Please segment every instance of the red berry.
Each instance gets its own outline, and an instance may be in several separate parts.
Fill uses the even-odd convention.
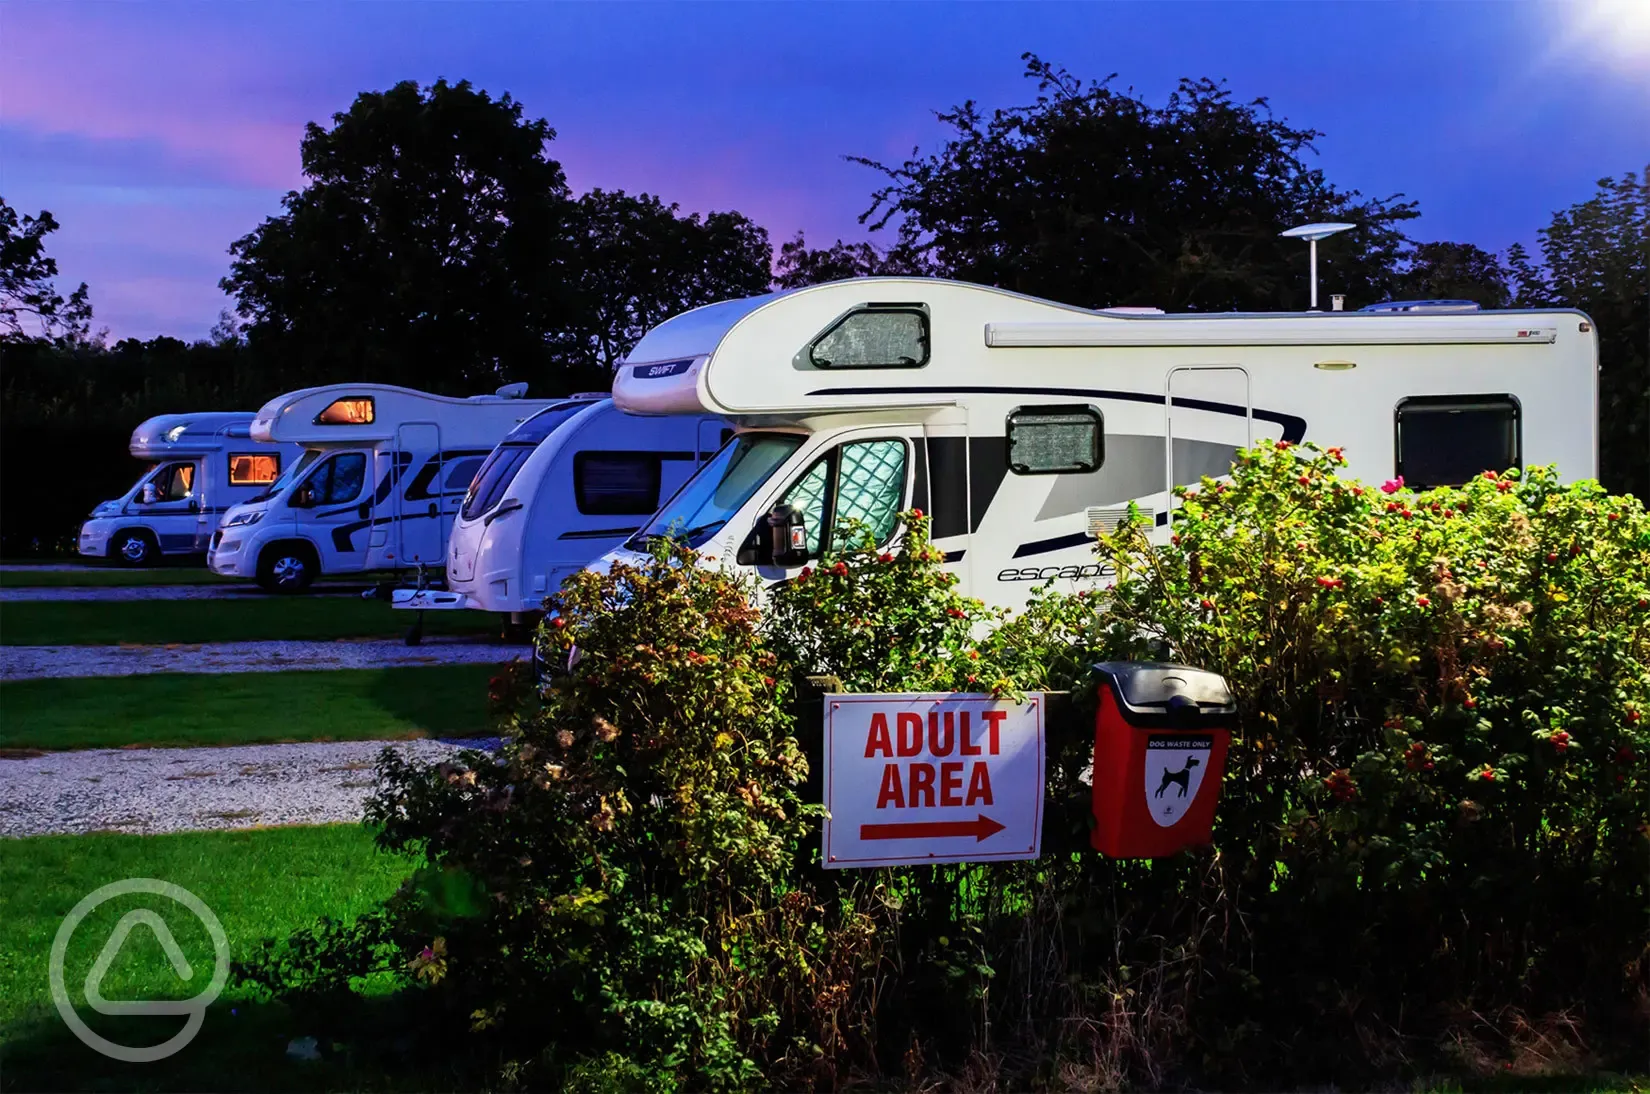
[[[1171,544],[1178,546],[1180,542],[1180,538],[1178,534],[1171,536]]]
[[[775,679],[770,676],[764,676],[763,681],[764,685],[771,688],[775,685]]]
[[[1387,512],[1393,512],[1399,509],[1399,503],[1389,501],[1385,507]]]
[[[1620,514],[1616,512],[1612,512],[1607,515],[1607,519],[1611,521],[1615,521],[1620,519]]]
[[[969,656],[971,660],[978,660],[980,655],[977,650],[969,650]]]
[[[1546,561],[1549,563],[1556,563],[1559,557],[1556,552],[1549,552],[1546,557]]]
[[[1499,492],[1506,492],[1512,489],[1515,484],[1509,480],[1502,480],[1497,482],[1496,487]]]
[[[1635,709],[1627,711],[1626,719],[1629,724],[1635,724],[1640,721],[1641,715],[1639,711]]]
[[[911,515],[913,519],[921,519],[925,516],[923,510],[919,508],[915,508],[911,510]]]
[[[1424,608],[1429,606],[1430,602],[1429,598],[1425,596],[1421,596],[1417,598],[1417,605]]]
[[[1637,606],[1641,609],[1650,608],[1650,599],[1640,598],[1637,603]]]
[[[1499,477],[1495,471],[1486,471],[1482,474],[1484,479],[1492,481],[1496,480]]]
[[[562,629],[565,625],[565,620],[559,616],[551,618],[551,626],[556,629]]]
[[[1354,486],[1352,490],[1353,495],[1360,498],[1364,492],[1364,488],[1361,486]]]
[[[1297,482],[1302,486],[1310,486],[1310,477],[1303,475],[1298,477]]]
[[[1479,775],[1481,780],[1487,782],[1494,782],[1497,778],[1497,773],[1493,767],[1486,767]]]
[[[1274,448],[1279,451],[1283,451],[1289,449],[1291,446],[1289,441],[1277,441]]]
[[[1201,601],[1201,607],[1205,610],[1213,610],[1215,606],[1212,600],[1206,598]]]
[[[1475,709],[1477,705],[1476,699],[1470,696],[1467,696],[1463,703],[1464,707],[1468,709]]]

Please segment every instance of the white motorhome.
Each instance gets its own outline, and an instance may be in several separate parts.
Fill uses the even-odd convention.
[[[541,610],[545,597],[559,589],[562,580],[632,535],[733,433],[730,424],[708,415],[646,417],[624,414],[605,393],[575,397],[541,411],[510,433],[487,458],[465,496],[450,536],[446,565],[446,589],[397,589],[393,595],[394,607],[415,610],[469,609],[508,614],[516,624]]]
[[[150,465],[122,497],[99,504],[79,530],[78,549],[81,555],[108,559],[127,566],[149,565],[165,555],[204,555],[222,514],[234,504],[255,498],[269,488],[287,462],[298,457],[299,447],[251,439],[250,428],[254,415],[248,411],[160,415],[142,422],[130,436],[129,452]]]
[[[923,279],[876,277],[709,305],[672,318],[649,332],[618,369],[615,402],[628,413],[718,415],[735,423],[739,433],[641,531],[598,563],[634,558],[653,535],[683,534],[699,553],[774,581],[789,578],[819,553],[826,533],[848,517],[865,521],[884,541],[898,535],[896,513],[913,505],[932,516],[931,532],[965,593],[1016,608],[1044,580],[1091,581],[1100,576],[1091,542],[1137,502],[1166,537],[1172,486],[1229,473],[1234,450],[1266,438],[1344,446],[1351,474],[1374,482],[1401,475],[1413,487],[1459,483],[1484,470],[1553,462],[1569,480],[1596,476],[1597,335],[1588,316],[1575,311],[1479,311],[1471,305],[1390,304],[1360,312],[1168,315],[1150,309],[1084,310],[976,285]]]
[[[469,484],[498,441],[532,415],[556,401],[523,399],[525,384],[511,385],[494,394],[455,399],[384,384],[335,384],[292,392],[267,402],[251,423],[252,438],[300,446],[302,451],[261,499],[230,508],[211,540],[209,567],[216,573],[253,579],[269,591],[299,592],[319,575],[442,565],[449,530]]]

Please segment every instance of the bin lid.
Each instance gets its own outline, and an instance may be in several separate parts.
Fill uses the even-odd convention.
[[[1138,713],[1161,713],[1175,707],[1183,707],[1187,700],[1195,704],[1201,714],[1231,714],[1236,712],[1236,701],[1226,680],[1219,674],[1175,663],[1116,661],[1097,664],[1093,669],[1112,678],[1120,700],[1125,706]],[[1171,702],[1179,696],[1181,702]]]

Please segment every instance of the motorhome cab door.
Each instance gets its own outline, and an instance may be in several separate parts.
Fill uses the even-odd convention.
[[[443,565],[447,523],[451,518],[443,506],[440,460],[441,434],[439,426],[432,422],[412,422],[400,424],[397,430],[398,466],[406,468],[394,496],[397,564],[411,567],[421,562],[433,566]]]
[[[1246,368],[1213,364],[1179,366],[1169,370],[1165,382],[1164,460],[1165,464],[1163,511],[1173,512],[1172,487],[1197,483],[1204,476],[1217,477],[1228,475],[1237,449],[1250,447],[1255,441],[1250,378]]]
[[[370,453],[362,451],[335,451],[316,461],[304,479],[294,491],[290,505],[298,534],[316,545],[322,561],[321,572],[347,572],[364,568],[373,507],[369,481]]]
[[[826,547],[826,534],[849,521],[861,521],[880,545],[887,545],[896,531],[899,512],[910,504],[911,481],[917,458],[909,438],[900,430],[872,428],[846,435],[807,464],[761,512],[768,512],[781,503],[798,508],[805,522],[811,564],[816,564]],[[756,558],[757,570],[767,580],[783,579],[796,573]],[[844,535],[832,532],[831,548],[844,546]]]
[[[165,552],[186,552],[205,549],[206,543],[200,537],[203,514],[199,460],[182,460],[164,463],[156,468],[138,492],[135,508],[153,530],[161,550]],[[208,522],[205,526],[208,539],[212,525]]]

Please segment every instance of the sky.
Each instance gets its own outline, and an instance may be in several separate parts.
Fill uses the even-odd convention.
[[[1554,211],[1590,197],[1597,179],[1650,163],[1650,0],[1390,2],[916,3],[693,2],[249,4],[0,0],[0,195],[23,214],[49,208],[63,226],[49,244],[61,267],[60,290],[88,282],[98,325],[118,337],[203,337],[230,301],[218,289],[231,243],[277,212],[283,193],[302,186],[298,144],[306,121],[326,122],[360,91],[444,77],[513,96],[559,132],[550,148],[577,192],[596,186],[654,193],[688,211],[737,209],[766,227],[777,244],[803,229],[812,245],[870,237],[858,222],[879,177],[845,155],[893,161],[939,147],[947,132],[933,114],[971,98],[988,109],[1034,99],[1019,56],[1028,49],[1084,78],[1109,76],[1160,103],[1182,76],[1224,78],[1238,98],[1268,97],[1276,115],[1322,132],[1317,161],[1333,184],[1378,197],[1401,193],[1421,203],[1415,238],[1463,240],[1494,250],[1534,239]]]

